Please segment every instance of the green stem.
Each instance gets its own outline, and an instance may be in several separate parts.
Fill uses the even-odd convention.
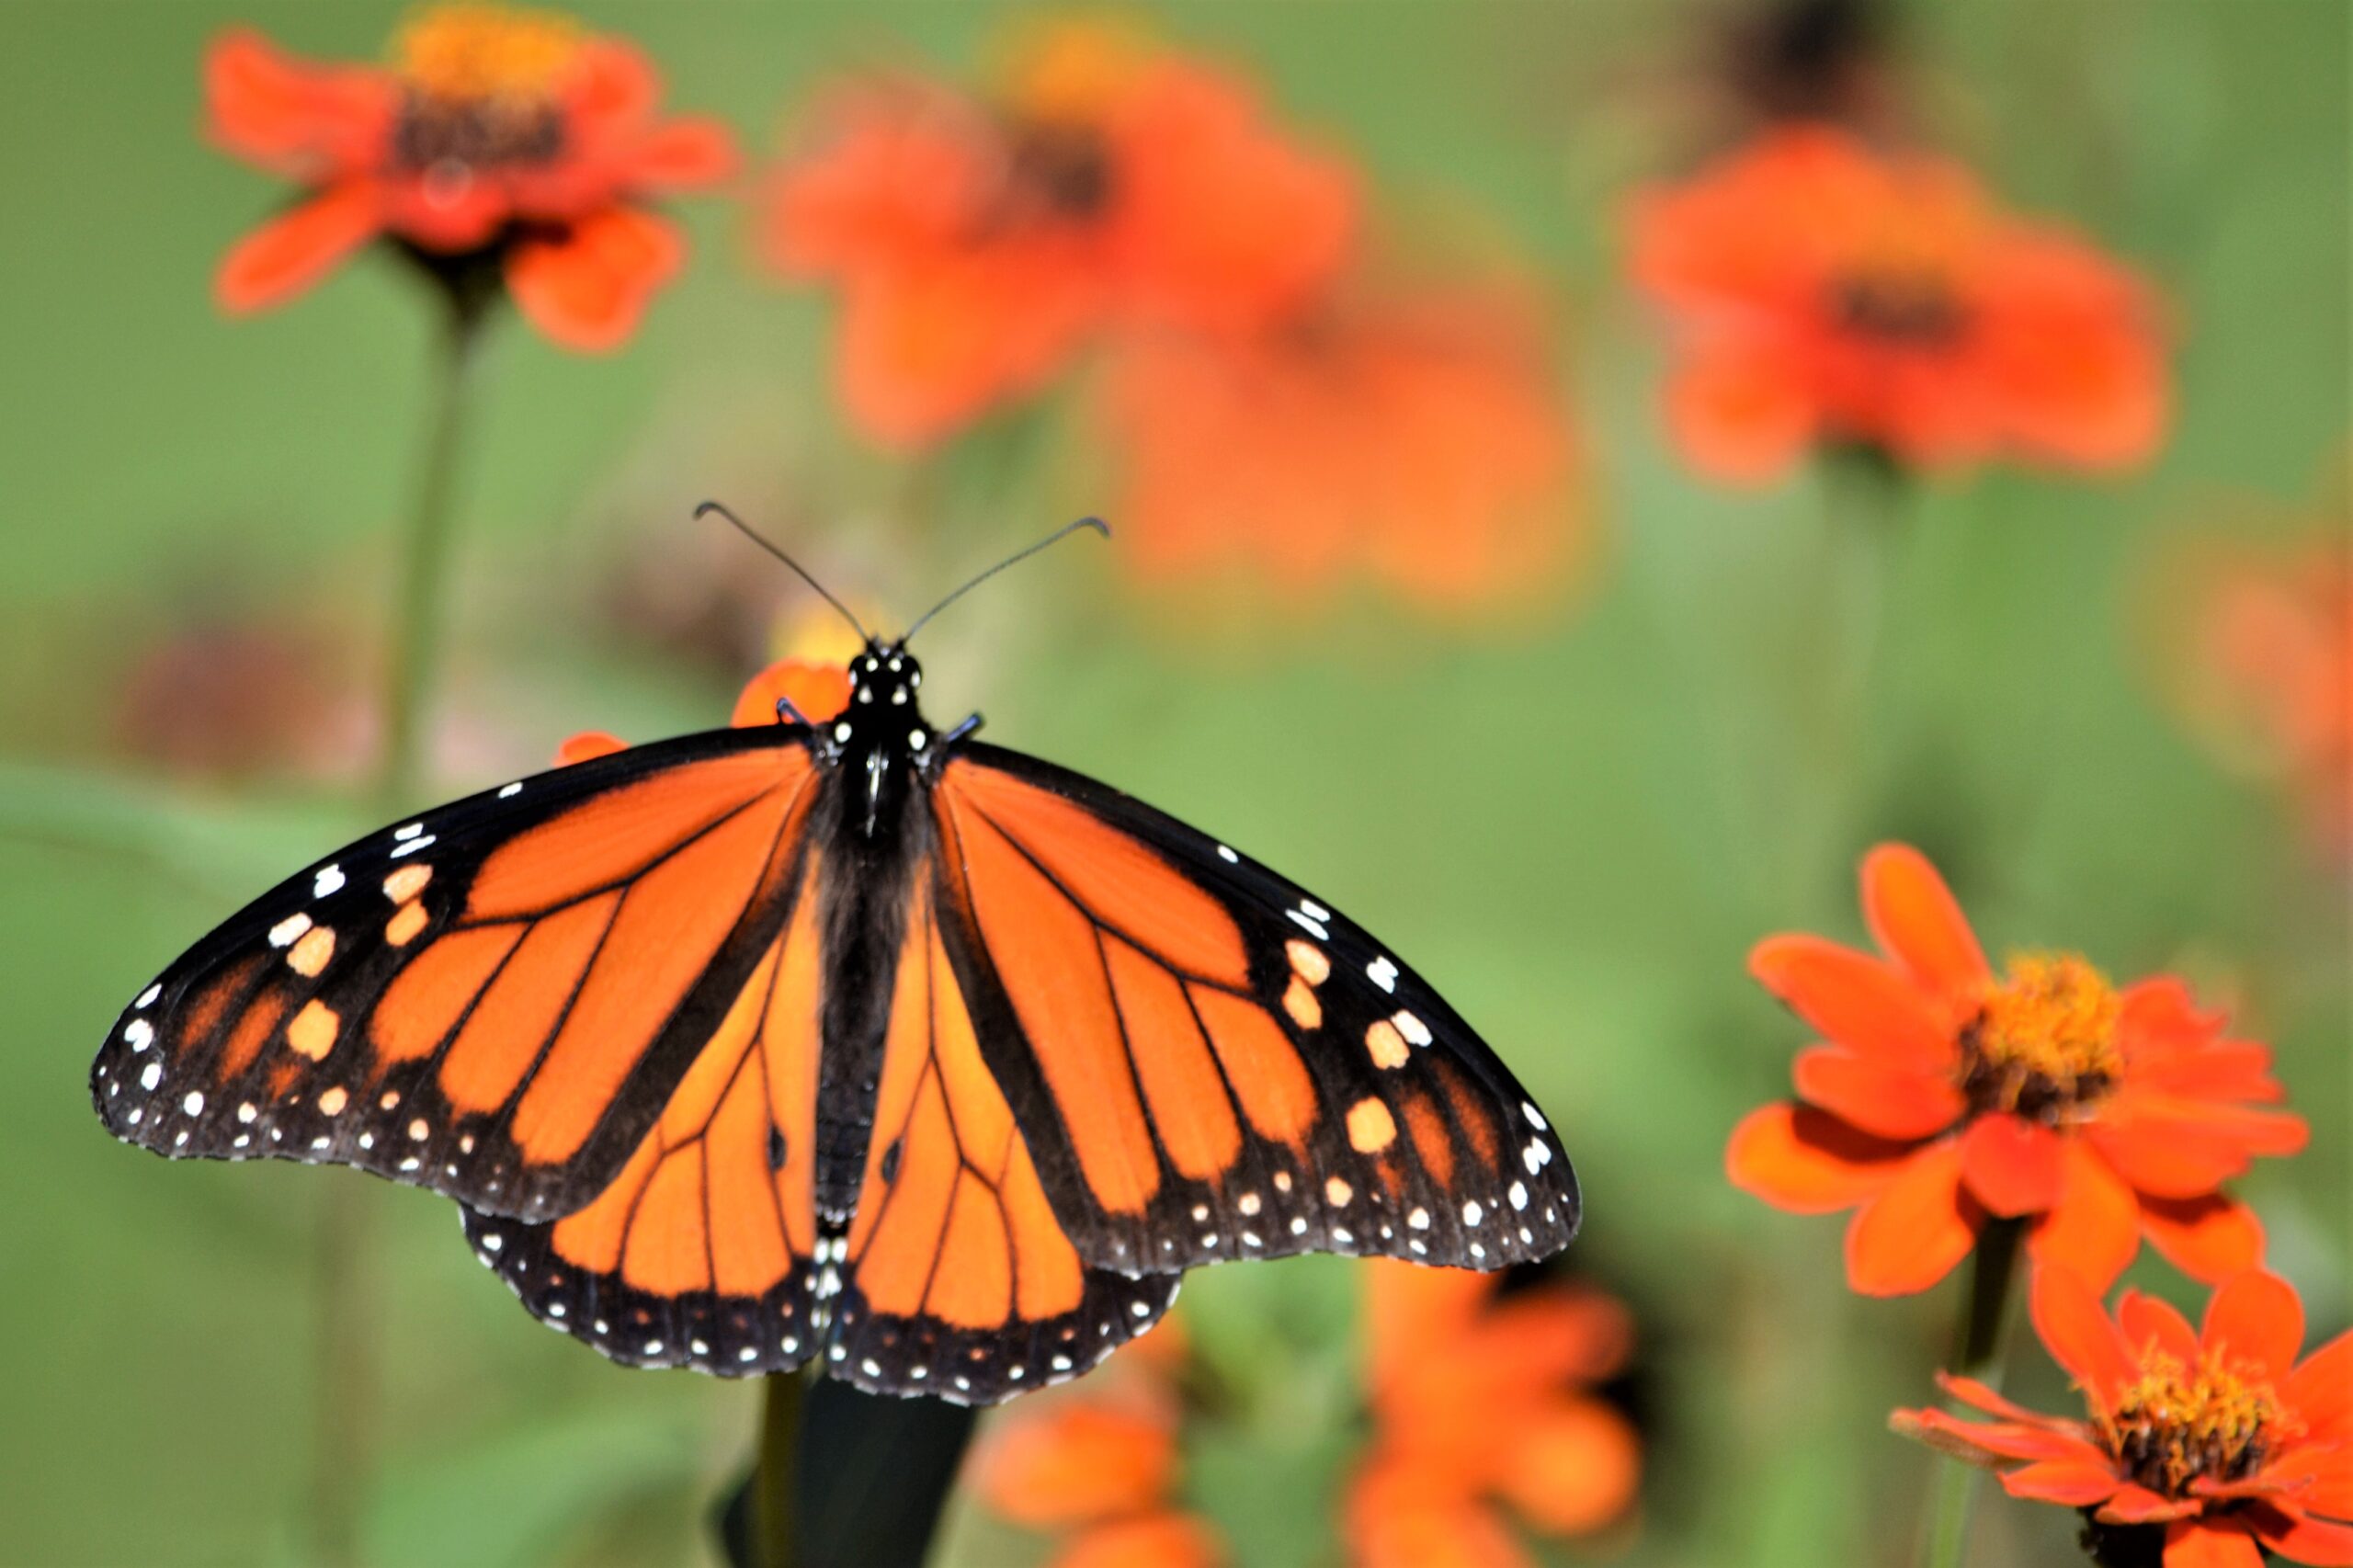
[[[441,623],[460,456],[469,419],[473,367],[486,303],[480,296],[451,290],[438,344],[428,417],[405,536],[383,699],[384,742],[370,795],[381,814],[395,814],[414,805],[423,767],[425,721]],[[358,1522],[365,1489],[377,1394],[372,1295],[367,1269],[371,1196],[357,1179],[328,1181],[320,1206],[316,1253],[318,1299],[315,1435],[312,1520],[313,1559],[327,1568],[347,1568],[359,1560]]]
[[[1996,1389],[2000,1386],[2003,1353],[2023,1224],[2018,1220],[1992,1220],[1982,1229],[1973,1256],[1966,1309],[1957,1326],[1949,1370]],[[1972,1504],[1982,1473],[1977,1467],[1949,1460],[1942,1462],[1922,1561],[1926,1568],[1960,1568],[1964,1561]]]
[[[483,306],[453,294],[445,317],[414,503],[407,528],[384,698],[387,732],[377,782],[381,803],[394,812],[412,805],[423,761],[423,720],[436,670],[460,452],[469,418]]]
[[[793,1495],[807,1380],[801,1372],[774,1373],[765,1379],[761,1435],[751,1483],[750,1536],[756,1568],[792,1568],[796,1559]]]

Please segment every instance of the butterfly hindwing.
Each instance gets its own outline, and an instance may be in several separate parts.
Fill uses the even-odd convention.
[[[343,1163],[438,1190],[487,1212],[547,1218],[586,1204],[636,1150],[768,947],[785,914],[786,874],[817,771],[795,733],[781,726],[715,732],[615,754],[483,792],[349,846],[267,892],[177,960],[119,1017],[91,1070],[94,1104],[115,1134],[168,1155]]]
[[[1556,1137],[1506,1068],[1432,989],[1363,931],[1279,877],[1163,813],[1072,772],[992,746],[971,744],[943,767],[933,795],[942,849],[945,940],[974,1007],[982,1051],[1015,1108],[1057,1213],[1086,1263],[1132,1272],[1312,1251],[1377,1255],[1484,1269],[1550,1255],[1573,1236],[1581,1212],[1575,1179]]]
[[[911,893],[858,1202],[842,1240],[838,1302],[828,1370],[875,1392],[934,1394],[962,1403],[985,1403],[1077,1375],[1155,1323],[1176,1299],[1176,1276],[1134,1277],[1084,1261],[1048,1199],[1023,1126],[983,1059],[965,993],[945,946],[927,867]]]

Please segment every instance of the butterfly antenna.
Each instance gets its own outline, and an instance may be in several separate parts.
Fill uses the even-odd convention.
[[[1084,529],[1091,530],[1107,539],[1110,537],[1109,527],[1100,517],[1086,517],[1068,524],[1041,540],[1008,557],[979,574],[950,593],[917,619],[898,641],[903,647],[926,623],[950,604],[982,583],[1017,562],[1040,552],[1074,532]]]
[[[724,505],[709,499],[697,506],[694,516],[699,520],[707,515],[717,514],[763,550],[785,564],[847,619],[866,642],[876,641],[849,608],[819,583],[804,569],[783,551],[756,531]]]

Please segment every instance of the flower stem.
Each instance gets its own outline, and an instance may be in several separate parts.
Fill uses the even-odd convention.
[[[752,1476],[749,1518],[754,1563],[758,1568],[792,1568],[796,1559],[793,1497],[807,1379],[797,1371],[765,1377],[760,1441]]]
[[[459,460],[469,416],[473,365],[486,305],[482,296],[449,291],[412,510],[408,517],[382,700],[386,729],[369,801],[381,814],[393,815],[413,806],[422,770],[424,721],[440,623]],[[375,1328],[367,1268],[371,1196],[358,1180],[347,1178],[327,1182],[318,1216],[315,1445],[311,1517],[313,1559],[327,1568],[345,1568],[359,1560],[358,1528],[376,1403]]]
[[[1991,1219],[1981,1231],[1972,1260],[1967,1305],[1956,1331],[1948,1369],[1998,1390],[2015,1275],[2023,1229],[2020,1220]],[[1960,1568],[1964,1560],[1972,1506],[1981,1473],[1977,1467],[1949,1460],[1943,1461],[1922,1559],[1925,1568]]]

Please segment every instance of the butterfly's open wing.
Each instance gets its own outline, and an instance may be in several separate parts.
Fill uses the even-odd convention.
[[[972,1010],[983,1056],[1010,1101],[1055,1210],[1084,1262],[1129,1272],[1174,1269],[1234,1258],[1331,1250],[1487,1269],[1551,1254],[1572,1239],[1581,1212],[1575,1178],[1556,1138],[1528,1094],[1449,1006],[1368,934],[1271,872],[1170,817],[1081,776],[996,747],[972,744],[946,763],[935,789],[944,945]]]
[[[91,1071],[96,1108],[116,1135],[172,1156],[279,1157],[347,1164],[442,1192],[489,1213],[551,1219],[589,1203],[641,1145],[784,927],[816,770],[797,730],[778,726],[715,732],[619,753],[469,798],[348,846],[263,895],[176,961],[119,1017]]]
[[[727,1375],[758,1374],[795,1367],[817,1353],[827,1327],[826,1292],[818,1291],[820,1241],[813,1199],[821,1014],[824,1004],[820,851],[804,845],[790,876],[790,915],[619,1174],[591,1202],[554,1222],[529,1223],[466,1208],[464,1226],[480,1259],[498,1272],[534,1315],[630,1365],[688,1366]]]
[[[829,1371],[874,1392],[934,1394],[961,1403],[984,1403],[1079,1374],[1158,1320],[1176,1296],[1176,1277],[1136,1277],[1085,1262],[1049,1202],[1027,1131],[983,1058],[966,991],[949,953],[932,875],[919,880],[908,912],[859,1201],[843,1241]]]

